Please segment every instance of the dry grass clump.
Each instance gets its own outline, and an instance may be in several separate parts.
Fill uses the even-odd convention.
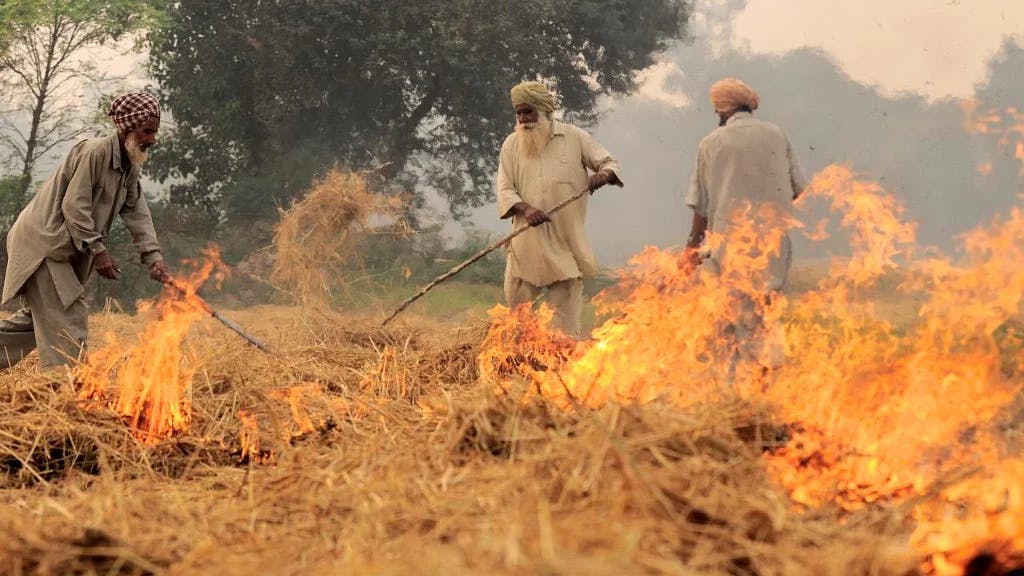
[[[834,517],[799,516],[767,476],[758,454],[780,440],[766,408],[727,401],[682,412],[661,404],[583,409],[554,404],[507,384],[502,388],[480,378],[475,364],[482,327],[451,330],[414,319],[389,332],[354,317],[308,317],[295,309],[265,308],[231,314],[278,353],[265,356],[211,322],[195,330],[191,352],[204,361],[192,385],[193,421],[189,432],[149,449],[134,441],[119,419],[78,408],[71,385],[44,377],[28,364],[0,376],[4,394],[0,423],[7,452],[31,463],[37,473],[51,460],[33,455],[29,431],[44,429],[95,443],[96,466],[68,465],[41,481],[0,471],[8,489],[0,493],[0,574],[193,574],[479,573],[496,574],[907,574],[916,563],[906,548],[906,528],[879,515],[841,524]],[[130,320],[110,315],[99,322],[126,328]],[[13,444],[10,434],[28,440]]]
[[[861,519],[865,524],[857,529],[844,529],[831,518],[812,518],[793,513],[791,503],[773,486],[757,456],[779,442],[779,432],[765,409],[733,401],[697,407],[684,413],[666,405],[654,404],[565,411],[525,390],[522,396],[486,393],[453,405],[445,437],[457,461],[464,457],[467,466],[482,456],[515,463],[517,477],[535,506],[549,508],[551,527],[535,534],[536,539],[551,538],[551,542],[536,541],[533,552],[558,549],[561,562],[557,573],[829,574],[914,574],[914,556],[885,517]]]
[[[307,194],[288,209],[280,211],[281,220],[277,227],[274,245],[276,251],[271,272],[271,281],[278,287],[290,293],[302,304],[323,304],[331,295],[339,279],[344,277],[340,269],[355,262],[357,244],[364,235],[372,217],[394,215],[397,208],[396,201],[376,194],[368,188],[365,177],[358,173],[344,172],[334,169],[316,182]]]

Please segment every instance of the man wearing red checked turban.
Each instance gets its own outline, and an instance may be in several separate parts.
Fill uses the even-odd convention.
[[[107,113],[117,130],[109,136],[79,141],[21,213],[8,234],[7,243],[9,256],[2,296],[4,306],[19,296],[24,306],[8,319],[0,321],[0,368],[10,366],[37,347],[42,368],[62,366],[80,358],[87,340],[87,315],[84,286],[94,270],[102,277],[113,280],[119,277],[120,270],[105,246],[115,215],[120,215],[130,233],[143,263],[149,266],[151,278],[160,282],[166,273],[150,212],[139,184],[139,173],[156,141],[160,123],[160,107],[156,97],[147,93],[129,93],[114,99]]]

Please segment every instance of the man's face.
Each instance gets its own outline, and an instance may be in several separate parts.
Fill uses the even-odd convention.
[[[522,125],[525,129],[532,129],[539,120],[540,115],[538,110],[528,104],[520,104],[514,108],[518,124]]]
[[[160,125],[160,119],[155,117],[149,119],[144,123],[128,133],[129,139],[137,143],[139,149],[143,152],[148,152],[151,147],[157,143],[157,135]]]

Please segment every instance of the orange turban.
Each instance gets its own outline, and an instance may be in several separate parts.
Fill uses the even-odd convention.
[[[759,103],[758,93],[737,78],[726,78],[717,82],[711,87],[710,98],[716,110],[725,112],[746,106],[751,110],[757,110]]]

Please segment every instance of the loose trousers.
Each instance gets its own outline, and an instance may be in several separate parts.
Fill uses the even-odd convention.
[[[18,362],[35,348],[39,349],[40,365],[44,368],[59,367],[79,358],[86,344],[88,315],[84,297],[73,302],[70,307],[64,308],[49,270],[45,261],[26,283],[22,290],[22,299],[25,306],[10,317],[0,321],[0,368],[6,368]]]
[[[545,286],[535,286],[506,272],[504,284],[505,297],[508,305],[514,307],[521,304],[535,301],[546,288],[547,301],[554,311],[553,325],[571,338],[578,339],[582,336],[581,319],[583,300],[583,282],[581,278],[574,278],[561,281]]]

